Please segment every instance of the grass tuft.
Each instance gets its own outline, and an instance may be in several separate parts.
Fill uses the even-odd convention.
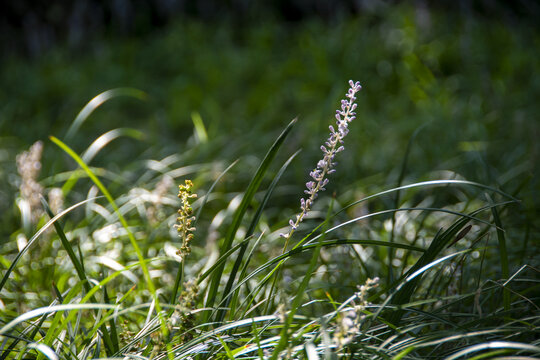
[[[0,326],[0,359],[185,359],[426,359],[533,358],[540,355],[538,269],[521,255],[529,239],[529,225],[521,229],[513,221],[522,204],[500,188],[459,177],[421,178],[413,182],[406,178],[418,131],[410,140],[393,187],[378,186],[369,191],[360,178],[352,185],[336,185],[331,196],[321,196],[329,176],[337,166],[333,159],[338,152],[345,159],[349,153],[340,146],[352,123],[359,83],[352,83],[323,151],[324,157],[310,173],[306,200],[297,195],[297,187],[285,185],[300,157],[294,140],[296,118],[287,125],[260,161],[248,155],[226,166],[216,157],[200,161],[200,154],[214,153],[220,146],[198,112],[191,113],[196,139],[191,150],[156,160],[144,158],[127,161],[124,165],[88,167],[88,162],[107,155],[113,140],[125,136],[143,142],[143,132],[123,127],[100,135],[81,156],[56,136],[49,139],[83,170],[47,173],[40,183],[34,171],[31,178],[44,211],[29,205],[26,192],[20,191],[12,208],[20,210],[19,223],[0,258],[4,270],[0,282],[2,316]],[[118,89],[98,95],[78,115],[65,139],[73,139],[92,111],[104,102],[122,94],[143,99],[144,93],[131,89]],[[51,159],[34,156],[33,160],[63,166],[61,157]],[[293,222],[291,205],[299,202],[301,212]],[[174,183],[180,185],[178,194],[172,191]],[[31,158],[28,151],[18,162]]]

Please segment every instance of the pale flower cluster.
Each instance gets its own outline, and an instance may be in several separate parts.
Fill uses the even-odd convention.
[[[333,341],[340,349],[354,341],[355,337],[359,335],[361,331],[360,326],[362,321],[365,317],[364,312],[369,303],[367,300],[368,292],[372,289],[378,286],[379,278],[377,277],[373,279],[368,278],[364,284],[358,287],[359,291],[355,295],[356,301],[358,302],[353,301],[353,308],[342,314],[338,318],[336,329],[333,335]]]
[[[292,235],[304,218],[309,212],[314,201],[317,197],[319,191],[324,191],[329,181],[326,176],[334,172],[334,167],[336,164],[334,160],[336,154],[344,150],[343,139],[349,133],[348,124],[355,119],[356,99],[355,95],[362,88],[359,82],[355,82],[351,80],[349,82],[350,87],[346,95],[346,99],[341,100],[341,109],[336,111],[336,128],[330,125],[330,136],[321,148],[324,157],[317,163],[317,167],[309,173],[312,180],[306,183],[306,189],[304,192],[309,196],[306,198],[301,198],[300,203],[301,212],[296,215],[296,220],[289,220],[290,229],[287,234],[279,234],[288,241]]]
[[[176,227],[183,242],[181,248],[176,252],[183,260],[191,251],[190,243],[194,237],[192,233],[196,230],[192,223],[195,219],[193,215],[193,209],[190,203],[198,196],[192,192],[193,184],[191,180],[185,180],[185,184],[179,186],[179,192],[178,196],[181,200],[182,205],[178,212],[177,223]]]
[[[43,148],[43,143],[38,141],[32,145],[29,150],[23,152],[16,157],[17,170],[21,178],[21,182],[19,187],[20,197],[26,204],[28,206],[31,213],[31,221],[35,224],[42,215],[41,202],[40,198],[43,192],[43,188],[37,181],[37,179],[41,170],[41,159]]]

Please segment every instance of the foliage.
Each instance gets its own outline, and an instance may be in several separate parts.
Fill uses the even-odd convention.
[[[0,358],[94,359],[100,357],[142,359],[268,358],[345,359],[502,358],[539,356],[537,184],[534,161],[539,66],[522,28],[509,29],[480,19],[456,19],[432,12],[429,25],[405,6],[388,12],[344,21],[332,29],[313,21],[287,28],[268,23],[242,33],[218,23],[215,32],[194,21],[179,24],[152,40],[140,55],[140,43],[107,44],[94,59],[76,58],[72,64],[60,50],[38,64],[7,62],[3,72],[1,126],[3,166],[1,172],[2,220]],[[351,123],[346,148],[338,157],[327,194],[322,192],[299,222],[292,222],[310,169],[327,169],[317,164],[324,133],[348,77],[361,78],[365,88],[358,95],[357,120]],[[120,82],[124,87],[102,93],[83,107],[78,102]],[[303,114],[279,132],[276,123],[298,112]],[[51,124],[47,119],[65,118],[83,108],[70,124]],[[8,125],[27,117],[33,128]],[[48,98],[38,101],[39,86],[47,90]],[[444,31],[458,23],[455,33]],[[288,248],[280,234],[287,233]]]

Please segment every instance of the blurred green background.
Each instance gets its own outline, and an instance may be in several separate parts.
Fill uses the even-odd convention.
[[[300,119],[285,148],[283,160],[300,147],[303,151],[286,174],[291,194],[300,194],[309,171],[320,157],[319,146],[327,136],[328,128],[352,78],[364,86],[358,97],[357,117],[346,140],[347,152],[340,154],[338,173],[333,175],[330,191],[368,191],[395,186],[408,142],[414,134],[404,182],[444,178],[463,178],[498,187],[522,200],[524,210],[514,221],[535,223],[533,234],[538,233],[538,200],[540,185],[536,166],[539,154],[540,69],[539,5],[533,1],[506,2],[494,1],[444,1],[432,6],[427,2],[345,1],[281,1],[258,4],[248,1],[178,1],[103,2],[82,0],[71,2],[13,2],[3,5],[0,106],[0,206],[2,243],[15,231],[17,183],[15,156],[39,139],[45,142],[42,178],[76,167],[55,162],[64,155],[47,137],[52,134],[63,140],[70,125],[84,105],[98,94],[111,88],[134,87],[148,94],[144,101],[126,97],[114,98],[95,111],[68,144],[81,154],[99,135],[118,127],[138,128],[145,134],[144,140],[118,139],[101,152],[93,165],[115,170],[139,160],[159,159],[172,154],[186,154],[186,165],[221,160],[228,163],[240,157],[248,160],[241,163],[238,178],[247,183],[257,164],[252,159],[260,159],[286,124],[297,115]],[[199,144],[193,131],[193,119],[200,115],[208,135],[208,144]],[[296,197],[281,200],[296,209]]]

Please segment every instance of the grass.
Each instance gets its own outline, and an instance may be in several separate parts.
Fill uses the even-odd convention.
[[[129,70],[99,70],[97,77],[121,76],[126,85],[145,89],[123,88],[103,92],[74,114],[67,126],[43,128],[55,106],[38,112],[39,101],[24,96],[38,121],[32,133],[6,127],[6,120],[20,117],[11,101],[2,111],[2,156],[13,158],[37,138],[44,142],[23,156],[2,166],[2,243],[0,282],[0,359],[234,359],[425,359],[540,358],[538,258],[534,158],[534,125],[510,126],[535,115],[535,63],[523,41],[526,28],[510,30],[477,18],[452,36],[444,31],[455,19],[434,14],[433,34],[421,32],[407,7],[386,13],[345,21],[315,45],[312,35],[323,33],[321,23],[307,23],[286,36],[269,23],[239,39],[224,26],[225,46],[197,23],[180,24],[154,42],[138,61],[149,62],[153,55],[166,62],[129,77]],[[357,96],[359,105],[334,174],[290,239],[279,237],[290,230],[289,220],[301,211],[302,184],[316,164],[329,121],[331,115],[345,89],[344,75],[365,72],[364,89]],[[8,63],[2,77],[9,86],[15,73],[58,78],[57,67],[68,73],[97,73],[90,61],[61,68],[63,54],[56,54],[40,65]],[[179,64],[165,61],[181,33],[181,28],[194,37],[183,40],[187,49],[210,38],[210,47],[200,47],[204,65],[180,56]],[[182,65],[204,80],[165,81],[175,67]],[[197,198],[179,199],[175,190],[189,178]],[[275,70],[260,74],[260,59],[269,59],[273,53]],[[76,91],[87,94],[95,85],[83,74]],[[157,76],[164,88],[145,87],[145,76]],[[478,46],[476,54],[455,50],[473,40]],[[283,118],[298,108],[306,111],[287,125]],[[148,128],[140,125],[141,112],[156,120]],[[180,234],[174,226],[189,220],[191,230]],[[176,122],[148,108],[187,118]],[[286,59],[274,46],[276,41],[291,51]],[[105,48],[103,62],[114,65],[114,55]],[[118,51],[127,53],[140,47],[125,43]],[[482,82],[478,68],[494,82]],[[339,58],[342,67],[327,66]],[[521,78],[523,67],[533,75]],[[354,52],[365,46],[374,52]],[[217,76],[219,65],[229,70]],[[23,93],[30,88],[11,87]],[[154,123],[168,130],[160,133]]]
[[[56,215],[43,197],[45,212],[36,223],[38,230],[13,260],[3,255],[3,262],[10,265],[0,282],[4,300],[2,358],[90,359],[95,358],[177,359],[190,358],[370,358],[411,359],[433,357],[449,359],[539,355],[536,269],[523,263],[519,271],[509,276],[508,248],[501,216],[520,205],[516,198],[494,187],[463,180],[437,180],[405,185],[341,204],[334,195],[330,203],[314,206],[303,226],[291,222],[300,234],[291,249],[279,254],[279,231],[286,227],[285,218],[273,224],[264,217],[265,211],[296,153],[291,155],[274,176],[270,172],[297,120],[289,124],[268,151],[243,193],[214,192],[230,173],[230,166],[203,192],[212,177],[212,171],[198,170],[196,190],[202,198],[192,204],[198,215],[193,220],[205,219],[203,206],[217,198],[228,199],[230,205],[205,224],[197,221],[197,228],[206,227],[206,254],[188,249],[179,259],[168,237],[175,215],[169,209],[177,204],[166,191],[152,198],[151,184],[160,178],[175,178],[181,168],[175,168],[173,159],[148,162],[140,178],[146,182],[114,197],[106,185],[86,162],[60,139],[51,136],[51,141],[76,162],[85,172],[70,171],[65,177],[64,196],[80,187],[91,185],[87,198]],[[38,259],[46,254],[57,261],[51,276],[35,273],[21,265],[22,256],[39,242]],[[383,201],[394,193],[395,207],[350,218],[346,215],[365,202]],[[36,298],[20,302],[20,288],[52,289],[49,302]],[[184,196],[182,217],[194,214]],[[160,206],[161,218],[153,219],[149,209]],[[75,214],[78,207],[86,209],[83,216]],[[92,152],[104,151],[108,142]],[[80,185],[85,176],[92,182]],[[89,241],[95,248],[82,248]],[[490,252],[500,253],[500,262]],[[391,225],[392,242],[387,238]],[[266,189],[260,186],[271,179]],[[130,244],[121,245],[126,237]],[[321,217],[324,206],[327,214]]]

